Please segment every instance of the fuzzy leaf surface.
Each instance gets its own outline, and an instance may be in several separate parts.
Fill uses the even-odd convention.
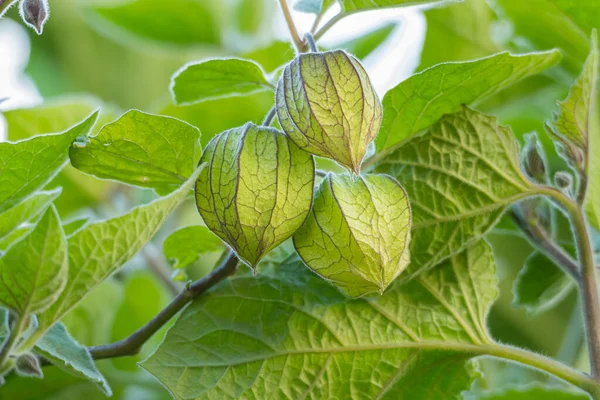
[[[400,279],[408,279],[432,267],[478,240],[493,227],[508,205],[534,194],[533,187],[520,171],[518,156],[518,145],[510,128],[498,125],[495,118],[463,107],[462,111],[444,116],[441,120],[423,134],[414,136],[384,160],[376,170],[393,175],[404,186],[410,200],[413,218],[412,222],[411,263]]]
[[[478,345],[489,341],[485,328],[485,319],[497,293],[494,261],[489,246],[482,241],[470,249],[455,256],[438,268],[405,285],[395,285],[381,297],[349,300],[333,287],[297,262],[266,270],[255,276],[237,276],[221,284],[189,306],[170,330],[161,346],[142,366],[156,377],[180,400],[253,398],[252,399],[326,398],[385,399],[454,398],[472,385],[473,371],[464,364],[477,351]]]

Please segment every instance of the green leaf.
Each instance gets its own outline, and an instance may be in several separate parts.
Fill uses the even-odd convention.
[[[97,120],[98,112],[95,112],[79,124],[63,133],[38,136],[14,143],[8,142],[0,143],[0,213],[21,202],[31,194],[48,183],[65,164],[67,160],[68,150],[72,143],[78,136],[87,135]]]
[[[500,53],[487,58],[472,61],[440,64],[414,75],[387,92],[383,100],[384,116],[381,130],[376,140],[377,147],[380,152],[397,146],[404,140],[433,124],[445,114],[460,111],[461,105],[476,103],[519,81],[524,78],[538,73],[557,63],[561,57],[558,51],[520,55]]]
[[[556,116],[554,124],[558,133],[583,150],[588,148],[588,141],[593,128],[594,116],[597,112],[597,92],[598,70],[598,44],[595,32],[591,39],[592,47],[591,52],[583,67],[581,74],[571,88],[568,97],[563,101],[559,102],[560,109]]]
[[[490,55],[500,50],[491,38],[491,32],[494,15],[485,0],[466,0],[463,2],[446,6],[433,8],[424,12],[427,23],[426,36],[419,65],[417,69],[421,70],[443,62],[472,60]]]
[[[196,205],[207,227],[230,246],[243,261],[253,268],[270,251],[290,237],[305,221],[312,203],[314,179],[314,162],[311,155],[301,150],[283,134],[277,130],[248,123],[242,127],[235,128],[222,133],[211,141],[202,156],[201,163],[208,163],[207,168],[201,173],[196,186]]]
[[[142,366],[161,381],[177,399],[242,398],[286,399],[291,398],[387,399],[458,398],[461,392],[470,388],[473,377],[472,368],[465,368],[465,362],[476,353],[479,344],[490,342],[485,326],[487,314],[497,292],[494,261],[489,246],[482,241],[470,249],[457,255],[438,268],[405,285],[393,285],[385,295],[374,298],[349,300],[327,283],[296,262],[266,271],[254,276],[237,276],[218,286],[191,304],[170,330],[159,348]]]
[[[63,292],[55,304],[43,313],[38,316],[39,326],[34,335],[39,336],[59,320],[85,297],[92,290],[131,258],[151,239],[174,209],[183,201],[195,182],[202,168],[199,168],[179,189],[164,197],[145,205],[136,208],[124,215],[106,220],[89,224],[68,238],[69,258],[68,282]]]
[[[58,216],[54,207],[50,207],[30,234],[10,248],[0,259],[0,304],[12,310],[18,315],[24,318],[32,313],[39,313],[49,308],[59,297],[67,282],[67,242]]]
[[[576,282],[571,277],[567,275],[549,259],[538,252],[534,252],[527,260],[523,268],[515,279],[513,288],[514,298],[513,306],[524,307],[528,313],[533,315],[543,313],[556,305],[577,288]]]
[[[525,2],[518,0],[493,0],[492,4],[498,9],[498,14],[508,18],[516,38],[515,42],[520,48],[545,50],[559,47],[564,56],[564,64],[573,72],[577,74],[590,51],[589,38],[593,28],[600,29],[600,3],[596,1],[564,0],[529,0]],[[528,42],[524,43],[522,38],[526,38]],[[535,20],[535,24],[530,23]]]
[[[136,110],[131,110],[114,122],[103,127],[97,135],[88,139],[85,143],[79,141],[74,143],[69,152],[72,165],[82,171],[104,179],[112,179],[138,186],[154,188],[159,194],[165,194],[179,187],[194,171],[201,155],[200,132],[197,128],[174,118],[144,113]]]
[[[236,24],[240,32],[247,34],[255,34],[260,28],[263,21],[265,21],[265,12],[266,8],[265,4],[265,0],[239,0],[235,10],[236,16]]]
[[[34,351],[48,360],[54,365],[63,370],[75,376],[84,378],[96,383],[107,396],[111,396],[112,392],[106,380],[98,370],[86,347],[79,344],[71,337],[65,327],[62,323],[57,323],[44,334],[36,344]]]
[[[581,392],[575,392],[571,390],[567,390],[561,387],[538,384],[531,384],[529,385],[509,387],[486,392],[477,397],[477,400],[562,400],[589,400],[590,397],[585,393]]]
[[[411,263],[400,279],[404,281],[432,267],[478,240],[495,225],[507,206],[536,193],[530,182],[520,173],[517,143],[509,127],[498,126],[495,118],[463,107],[461,112],[447,115],[423,134],[414,136],[408,140],[397,150],[383,160],[377,171],[388,173],[396,178],[407,191],[412,211],[412,240],[410,249]]]
[[[188,226],[173,233],[164,240],[163,249],[164,254],[168,259],[175,260],[174,268],[184,268],[192,264],[198,259],[199,255],[204,253],[218,251],[223,249],[223,245],[220,239],[207,228],[203,226]]]
[[[214,59],[186,65],[173,76],[171,87],[174,100],[177,104],[188,104],[222,97],[249,94],[262,91],[273,90],[273,85],[268,81],[262,68],[254,62],[238,58],[226,58],[224,59]]]
[[[199,128],[202,133],[201,141],[203,148],[216,135],[228,129],[243,125],[247,122],[252,122],[259,125],[273,104],[273,94],[270,92],[261,92],[245,96],[221,98],[185,106],[175,105],[171,105],[164,108],[160,111],[160,114],[169,115],[183,120]]]
[[[31,221],[44,212],[56,198],[60,195],[61,191],[59,188],[51,191],[43,191],[37,192],[20,204],[0,214],[0,240],[12,233],[22,224]]]
[[[336,46],[336,48],[340,48],[345,50],[359,59],[364,59],[385,41],[397,27],[398,23],[388,23],[381,27],[353,39],[343,42]]]
[[[79,230],[86,224],[90,221],[90,217],[86,216],[85,215],[84,217],[73,219],[69,221],[65,221],[63,224],[63,228],[67,237],[70,236],[75,233]]]
[[[166,2],[162,0],[133,0],[124,2],[109,2],[104,4],[100,2],[84,4],[83,7],[89,16],[91,21],[100,31],[120,41],[124,41],[128,39],[152,41],[165,45],[174,46],[194,46],[199,44],[220,45],[221,37],[216,16],[217,11],[212,8],[211,2],[194,0],[170,0]]]
[[[382,293],[407,266],[410,260],[408,249],[410,238],[411,212],[406,192],[395,179],[385,175],[366,175],[356,179],[347,175],[337,175],[329,174],[322,182],[315,195],[313,206],[305,224],[294,235],[294,245],[299,255],[310,269],[336,286],[345,294],[351,297],[357,297],[376,292]]]
[[[341,5],[344,12],[347,13],[351,13],[360,11],[364,11],[372,9],[377,9],[395,7],[403,7],[419,5],[437,5],[445,3],[459,2],[463,0],[338,0]]]
[[[111,107],[104,106],[101,102],[94,98],[86,96],[66,96],[49,100],[40,105],[30,108],[11,110],[3,113],[7,123],[8,139],[14,141],[28,138],[42,133],[61,132],[80,121],[102,105],[102,110],[92,131],[96,133],[104,124],[113,121],[118,112]],[[54,202],[60,215],[67,215],[81,208],[96,206],[106,200],[109,195],[114,190],[115,182],[102,181],[78,171],[68,163],[51,182],[45,187],[46,189],[62,187],[63,191],[61,196]]]

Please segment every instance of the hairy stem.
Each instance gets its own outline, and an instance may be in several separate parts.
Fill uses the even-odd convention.
[[[27,318],[23,318],[22,316],[16,316],[15,320],[10,328],[10,332],[8,336],[5,340],[0,350],[0,369],[3,373],[5,369],[5,365],[18,340],[22,333],[25,328],[25,322]]]
[[[585,212],[580,204],[577,203],[562,193],[556,190],[548,188],[546,192],[551,198],[568,212],[573,227],[578,255],[578,259],[580,266],[580,294],[581,294],[590,362],[590,369],[592,377],[597,381],[600,381],[600,307],[597,284],[595,273],[593,249],[585,219]]]
[[[554,242],[549,233],[537,223],[531,223],[525,220],[520,214],[512,210],[511,216],[515,222],[527,237],[532,245],[539,251],[550,259],[555,261],[562,269],[577,281],[581,278],[578,266],[575,260],[561,248],[558,244]]]
[[[276,106],[273,106],[269,111],[265,117],[262,123],[262,126],[269,126],[272,122],[276,114],[277,109]]]
[[[231,275],[235,272],[238,260],[234,253],[230,252],[223,262],[207,276],[187,286],[185,290],[178,295],[158,314],[153,319],[126,338],[116,342],[107,345],[95,346],[89,348],[90,353],[94,359],[114,358],[124,356],[134,355],[138,353],[146,342],[172,318],[190,302],[227,277]]]
[[[301,38],[295,25],[292,17],[291,12],[287,3],[287,0],[279,0],[280,5],[282,10],[290,33],[293,41],[297,47],[298,51],[302,52],[306,51],[307,45]]]

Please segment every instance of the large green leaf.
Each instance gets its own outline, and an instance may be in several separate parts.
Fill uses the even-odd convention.
[[[184,268],[195,262],[201,254],[211,252],[222,250],[223,246],[222,241],[205,226],[189,226],[176,231],[166,238],[163,245],[163,250],[164,254],[168,259],[175,260],[174,268]]]
[[[427,23],[426,36],[418,69],[421,70],[443,62],[472,60],[492,54],[500,50],[491,38],[491,33],[493,18],[493,13],[485,0],[466,0],[462,3],[452,4],[445,7],[437,7],[424,12]]]
[[[200,132],[197,128],[175,118],[155,115],[133,110],[126,113],[114,122],[103,127],[99,133],[85,142],[77,141],[70,149],[69,153],[72,165],[82,171],[106,179],[112,179],[138,186],[154,188],[159,194],[165,194],[179,187],[194,171],[201,155]]]
[[[55,304],[38,316],[39,326],[34,335],[38,337],[42,334],[84,298],[86,294],[107,278],[132,257],[151,239],[165,220],[186,196],[189,192],[202,168],[200,167],[180,188],[169,195],[147,204],[136,208],[124,215],[110,219],[89,224],[68,238],[69,258],[68,282],[63,292]]]
[[[381,131],[376,139],[378,151],[385,151],[398,145],[404,140],[435,123],[442,115],[459,111],[462,105],[475,103],[511,85],[528,76],[541,72],[559,61],[561,54],[557,51],[519,55],[500,53],[490,57],[472,61],[440,64],[414,75],[387,92],[383,99],[384,115]]]
[[[41,191],[36,193],[20,204],[0,214],[0,239],[2,239],[13,232],[22,224],[30,221],[40,214],[44,212],[50,205],[61,193],[60,189],[56,189],[51,191]]]
[[[75,376],[84,378],[96,383],[107,396],[111,396],[112,392],[106,380],[97,369],[93,360],[86,347],[82,346],[71,337],[65,327],[62,323],[57,323],[44,334],[36,344],[34,351],[48,360],[54,365],[63,370]]]
[[[411,253],[411,264],[399,279],[404,280],[432,267],[448,257],[458,253],[471,243],[477,241],[497,222],[507,205],[535,194],[535,190],[520,172],[518,156],[518,145],[510,129],[498,125],[494,118],[463,107],[463,111],[447,115],[423,134],[414,136],[396,151],[383,160],[377,170],[388,173],[397,178],[407,191],[413,214]]]
[[[527,260],[523,268],[515,280],[513,288],[514,298],[513,305],[525,308],[529,314],[538,314],[546,311],[555,306],[574,290],[576,290],[577,284],[571,277],[567,275],[549,259],[538,252],[534,252]]]
[[[158,351],[141,365],[160,380],[178,399],[241,398],[282,399],[297,398],[384,399],[456,398],[471,385],[473,374],[464,364],[477,350],[477,345],[491,342],[484,328],[487,313],[496,296],[495,266],[489,245],[481,242],[469,250],[457,255],[442,266],[403,286],[395,285],[385,295],[370,299],[349,300],[328,284],[296,262],[251,276],[238,276],[219,286],[189,306],[170,330]]]
[[[50,207],[30,234],[10,248],[0,259],[0,303],[24,318],[31,313],[39,313],[49,308],[59,297],[67,282],[67,242],[58,216],[54,207]]]
[[[97,2],[92,3],[87,2],[82,6],[89,16],[91,21],[101,32],[105,33],[118,40],[132,39],[153,41],[164,45],[187,46],[202,44],[218,45],[221,40],[216,14],[216,10],[212,8],[213,3],[205,0],[131,0],[105,3]]]
[[[269,82],[260,66],[252,61],[236,58],[226,58],[224,59],[214,59],[186,65],[173,76],[171,89],[175,102],[179,104],[191,103],[228,96],[248,94],[256,92],[273,90],[273,85]]]
[[[78,137],[89,133],[96,121],[99,112],[95,112],[79,124],[63,133],[39,136],[13,143],[9,142],[0,143],[0,212],[4,211],[22,201],[35,191],[48,183],[65,164],[68,158],[68,150],[74,140]]]
[[[490,2],[497,7],[500,15],[508,18],[518,39],[525,37],[529,43],[522,47],[544,50],[559,47],[564,54],[566,66],[573,72],[578,71],[589,53],[590,47],[588,39],[592,29],[600,27],[600,2],[593,0],[530,0],[526,1],[516,0],[494,0]],[[523,40],[516,40],[517,44],[522,44]]]
[[[348,13],[373,9],[387,8],[392,7],[402,7],[418,5],[433,5],[445,3],[458,2],[463,0],[338,0],[341,5],[344,12]]]

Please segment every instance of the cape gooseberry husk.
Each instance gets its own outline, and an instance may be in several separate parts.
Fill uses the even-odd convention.
[[[204,151],[200,163],[207,163],[196,183],[195,194],[197,207],[208,228],[230,246],[242,261],[254,268],[263,256],[292,235],[305,221],[312,204],[315,170],[312,156],[299,148],[282,133],[274,129],[249,124],[226,131],[213,138]]]
[[[279,80],[276,93],[276,100],[278,119],[286,134],[301,148],[316,155],[333,159],[356,174],[360,173],[360,167],[368,145],[375,137],[380,129],[382,117],[382,105],[370,82],[368,75],[358,60],[341,49],[322,53],[311,53],[301,54],[286,66]]]
[[[409,264],[409,250],[411,219],[411,210],[406,192],[396,180],[386,175],[369,175],[353,178],[346,174],[342,175],[329,174],[321,183],[315,195],[313,207],[305,224],[293,236],[294,245],[298,253],[306,265],[315,272],[339,288],[341,292],[350,297],[357,297],[376,292],[382,293],[390,284]]]

